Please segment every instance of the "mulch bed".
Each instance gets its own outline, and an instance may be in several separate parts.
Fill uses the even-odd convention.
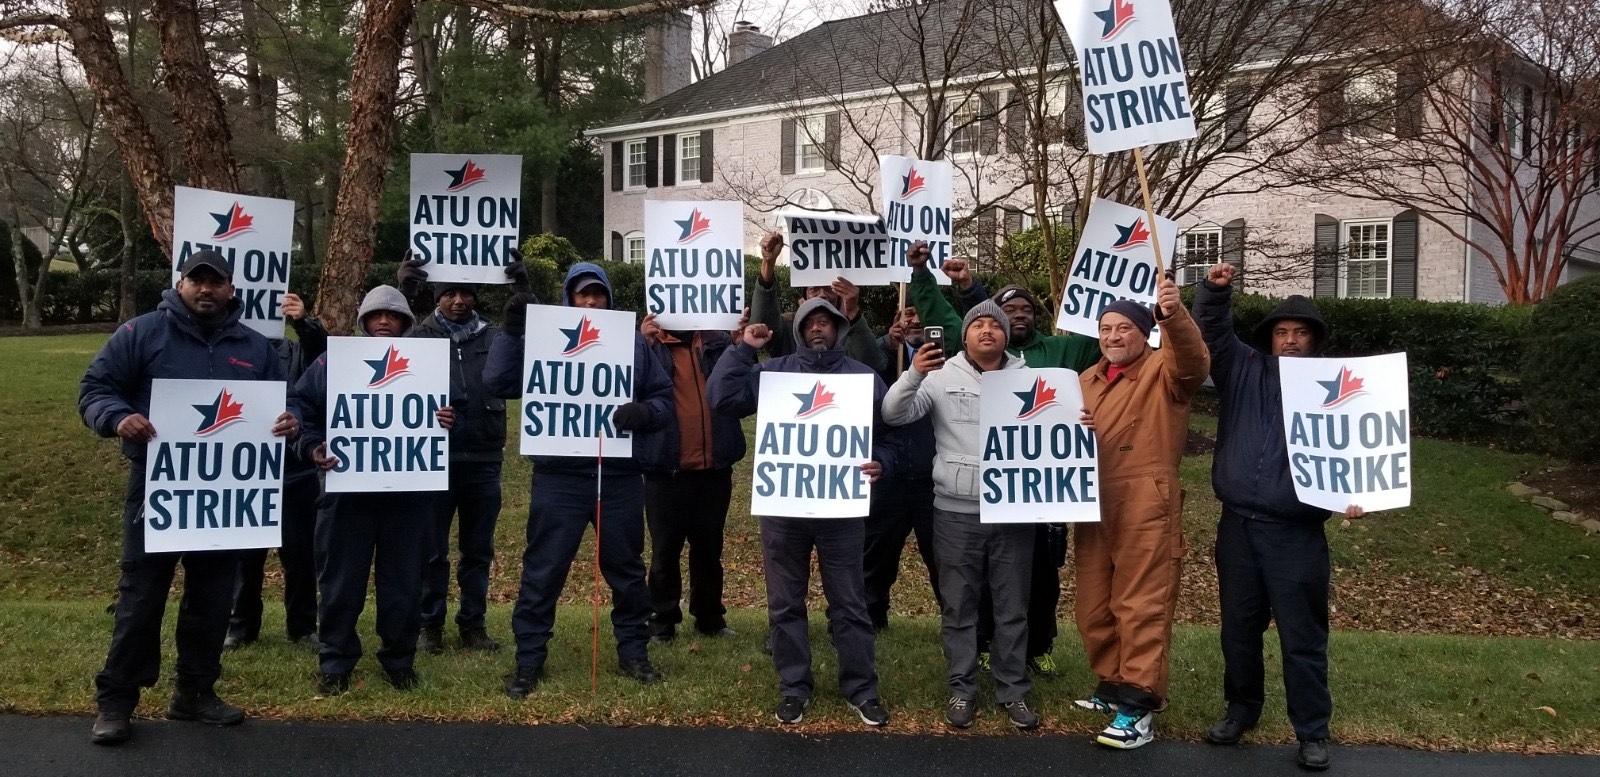
[[[1532,487],[1540,489],[1543,493],[1570,505],[1574,511],[1587,517],[1600,518],[1600,464],[1576,465],[1530,473],[1521,481]]]

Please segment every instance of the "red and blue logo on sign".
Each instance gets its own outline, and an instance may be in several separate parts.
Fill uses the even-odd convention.
[[[681,244],[687,244],[706,234],[711,231],[711,221],[696,207],[689,215],[688,219],[673,221],[680,227],[682,231],[677,242]]]
[[[241,403],[235,401],[230,393],[224,388],[211,403],[191,405],[201,414],[201,421],[195,432],[195,436],[208,437],[234,424],[245,420]]]
[[[601,344],[600,330],[594,326],[588,317],[584,315],[576,328],[558,330],[567,336],[567,346],[561,353],[565,356],[574,355],[594,346]]]
[[[374,360],[363,360],[375,371],[368,385],[371,389],[384,386],[404,376],[412,374],[409,370],[409,359],[400,355],[396,348],[391,346],[382,358]]]
[[[212,236],[213,240],[227,240],[242,234],[253,231],[253,217],[245,213],[237,201],[227,212],[209,214],[218,221],[219,226]]]
[[[459,170],[445,170],[452,180],[445,191],[452,192],[460,191],[487,180],[486,170],[477,165],[469,158]]]
[[[1364,380],[1356,375],[1347,367],[1341,367],[1337,376],[1332,380],[1316,382],[1327,390],[1327,396],[1321,406],[1323,408],[1335,408],[1367,393],[1364,389]]]
[[[802,403],[795,416],[796,419],[808,418],[836,406],[834,395],[819,380],[810,391],[793,394]]]
[[[1022,401],[1022,405],[1017,416],[1017,420],[1026,420],[1049,408],[1059,404],[1056,398],[1057,391],[1048,385],[1042,378],[1037,378],[1031,390],[1013,393]]]
[[[1150,241],[1150,234],[1143,218],[1139,218],[1127,226],[1117,224],[1118,238],[1116,243],[1111,246],[1112,250],[1122,250],[1138,246],[1148,245]]]
[[[902,189],[899,196],[902,200],[910,197],[924,190],[926,182],[924,177],[918,174],[917,170],[913,166],[909,168],[907,175],[902,177]]]
[[[1093,12],[1102,22],[1103,26],[1101,37],[1103,41],[1112,39],[1135,20],[1133,0],[1111,0],[1110,4],[1106,10]]]

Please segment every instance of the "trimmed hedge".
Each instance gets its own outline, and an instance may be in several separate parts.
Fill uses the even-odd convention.
[[[1522,374],[1529,412],[1536,429],[1550,441],[1554,450],[1570,460],[1587,462],[1600,460],[1600,416],[1595,413],[1595,398],[1600,395],[1600,275],[1568,283],[1532,309]]]

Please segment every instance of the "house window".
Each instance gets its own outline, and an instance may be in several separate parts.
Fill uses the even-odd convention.
[[[633,188],[644,187],[646,182],[646,140],[629,140],[626,145],[626,158],[627,188]]]
[[[1510,94],[1502,101],[1505,108],[1504,125],[1511,154],[1519,157],[1525,154],[1526,125],[1531,99],[1531,89],[1518,85],[1512,85],[1509,89]]]
[[[796,170],[800,172],[820,171],[825,168],[826,115],[811,115],[796,121],[797,134],[796,143]]]
[[[1216,91],[1198,105],[1194,116],[1197,127],[1197,136],[1194,140],[1202,153],[1211,153],[1222,147],[1227,128],[1227,122],[1225,117],[1226,105],[1226,95],[1220,91]]]
[[[624,259],[631,263],[642,263],[645,258],[645,240],[642,232],[634,231],[624,237]]]
[[[1222,229],[1194,229],[1181,234],[1178,241],[1177,262],[1182,271],[1178,281],[1182,285],[1193,285],[1205,279],[1209,267],[1222,261],[1221,245],[1222,239]]]
[[[1347,132],[1351,137],[1372,139],[1392,134],[1394,126],[1395,74],[1391,71],[1381,69],[1352,75],[1345,84],[1344,95],[1345,111],[1350,123]]]
[[[700,133],[696,132],[679,135],[677,140],[678,144],[679,174],[677,179],[680,183],[697,181],[701,180]]]
[[[1340,269],[1340,296],[1354,298],[1388,298],[1390,294],[1390,261],[1392,253],[1392,233],[1390,220],[1374,221],[1342,222],[1341,226],[1343,263]]]
[[[970,154],[979,152],[981,144],[981,124],[979,120],[979,105],[977,100],[973,99],[956,111],[951,122],[951,133],[949,143],[950,154]]]

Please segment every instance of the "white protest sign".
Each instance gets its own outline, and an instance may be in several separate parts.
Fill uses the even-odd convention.
[[[149,420],[158,433],[147,449],[144,536],[147,553],[265,548],[281,546],[282,490],[285,450],[284,439],[273,435],[271,430],[286,406],[286,384],[279,381],[170,380],[153,379]]]
[[[862,518],[870,513],[871,485],[859,466],[872,460],[874,383],[871,374],[812,374],[761,372],[751,493],[751,515],[763,516],[815,518]]]
[[[331,337],[328,342],[326,416],[328,454],[339,462],[325,475],[326,492],[436,491],[449,489],[448,430],[438,424],[434,413],[449,404],[450,341],[433,338]]]
[[[1143,210],[1095,197],[1074,255],[1071,268],[1056,316],[1056,326],[1060,330],[1097,337],[1098,319],[1105,307],[1122,298],[1136,301],[1153,311],[1159,276],[1157,272],[1147,215]],[[1157,216],[1156,235],[1162,246],[1175,246],[1178,229],[1176,222]],[[1159,345],[1159,335],[1152,331],[1152,345]]]
[[[741,202],[645,201],[646,312],[656,314],[656,322],[666,330],[730,330],[737,327],[745,305],[743,207]]]
[[[1193,138],[1197,135],[1186,75],[1168,0],[1056,0],[1054,5],[1076,50],[1081,81],[1088,152],[1099,155],[1150,145]]]
[[[1346,358],[1280,358],[1281,394],[1291,475],[1300,502],[1342,513],[1353,504],[1368,512],[1410,506],[1413,475],[1410,456],[1409,391],[1406,353]]]
[[[983,374],[979,410],[983,444],[980,495],[980,521],[984,523],[1030,523],[1091,522],[1100,520],[1096,434],[1079,422],[1083,403],[1078,373],[1064,368],[996,370]]]
[[[173,284],[179,280],[179,268],[190,255],[201,250],[213,250],[223,255],[232,267],[235,294],[242,307],[242,321],[248,327],[270,338],[284,338],[284,321],[281,306],[289,285],[295,206],[293,201],[243,195],[177,186],[174,190],[173,217]]]
[[[893,155],[879,156],[880,170],[880,189],[883,195],[884,222],[891,255],[903,258],[912,243],[919,240],[927,241],[930,251],[929,269],[941,285],[948,285],[950,281],[941,270],[944,261],[950,258],[952,249],[953,165],[947,161],[931,161]]]
[[[520,444],[522,455],[596,457],[597,449],[607,458],[632,456],[632,433],[617,429],[611,418],[617,407],[634,401],[636,316],[633,312],[531,304],[527,311]]]
[[[504,272],[510,250],[516,248],[520,225],[520,193],[522,158],[516,155],[411,154],[410,161],[410,246],[413,257],[427,262],[428,282],[503,284],[511,282]]]
[[[891,251],[882,220],[874,216],[795,210],[779,212],[786,233],[790,260],[790,282],[792,287],[829,286],[839,276],[859,286],[885,285],[908,281],[911,274],[903,251],[896,254]]]

